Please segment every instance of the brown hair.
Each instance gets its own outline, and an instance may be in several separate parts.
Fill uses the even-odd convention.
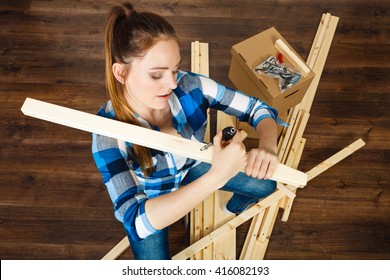
[[[117,62],[120,63],[130,65],[134,58],[138,58],[144,56],[149,49],[155,45],[158,41],[166,39],[173,39],[179,42],[174,29],[164,18],[153,13],[144,12],[140,13],[136,12],[131,3],[124,3],[113,6],[109,14],[106,26],[105,35],[105,65],[106,85],[108,94],[113,106],[117,119],[135,125],[142,126],[134,114],[125,97],[126,90],[124,85],[119,82],[114,76],[112,69],[113,64]],[[144,173],[149,176],[154,170],[150,150],[145,147],[137,145],[133,145],[135,154]]]

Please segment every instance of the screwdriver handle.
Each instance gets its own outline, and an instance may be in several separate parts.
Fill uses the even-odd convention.
[[[222,130],[222,140],[224,141],[228,141],[232,139],[236,133],[237,131],[234,127],[230,126],[226,127]],[[213,145],[213,143],[211,142],[203,146],[200,150],[203,151],[207,149]]]
[[[231,126],[227,126],[229,127],[225,127],[222,131],[223,135],[222,136],[222,140],[225,141],[231,140],[235,135],[237,131],[237,129]]]

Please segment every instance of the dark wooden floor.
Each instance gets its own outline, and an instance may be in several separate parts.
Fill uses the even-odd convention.
[[[233,86],[227,77],[230,61],[231,46],[272,26],[276,28],[305,60],[309,53],[322,13],[329,12],[340,19],[304,136],[307,141],[299,169],[305,171],[361,137],[367,144],[364,148],[313,180],[304,189],[299,191],[289,220],[285,223],[277,219],[266,255],[266,259],[390,259],[390,177],[389,173],[390,123],[389,105],[390,33],[389,0],[323,0],[248,1],[206,0],[160,1],[135,1],[138,8],[152,11],[165,16],[175,27],[182,41],[183,69],[188,70],[190,65],[190,42],[198,40],[210,43],[210,76],[226,85]],[[23,116],[20,109],[25,98],[30,97],[94,113],[106,99],[104,86],[103,29],[109,1],[97,0],[8,1],[0,0],[0,154],[0,259],[99,259],[124,237],[122,225],[114,219],[111,203],[90,154],[91,135],[87,133]],[[172,254],[188,246],[188,238],[182,223],[178,222],[171,227]],[[242,245],[248,224],[240,227],[238,245]],[[132,254],[128,251],[120,258],[132,258]]]

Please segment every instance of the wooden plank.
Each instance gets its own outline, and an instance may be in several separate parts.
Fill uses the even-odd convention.
[[[252,252],[247,252],[248,255],[250,255],[250,259],[263,259],[267,248],[272,231],[273,227],[279,208],[283,208],[282,206],[283,205],[288,205],[283,207],[285,208],[289,205],[291,210],[291,205],[295,197],[296,188],[289,186],[285,186],[279,183],[277,186],[279,190],[283,191],[287,195],[279,201],[274,203],[269,209],[266,213],[265,217],[266,221],[272,221],[272,223],[268,222],[267,224],[265,221],[263,227],[262,225],[262,230],[259,234],[259,236],[264,236],[265,231],[267,234],[267,239],[263,238],[252,241],[255,246],[253,246]],[[298,166],[303,150],[305,139],[302,143],[302,140],[294,155],[290,155],[290,157],[294,156],[295,160],[291,164],[296,167]],[[290,212],[285,210],[283,214]]]
[[[280,190],[276,190],[276,191],[267,197],[258,202],[258,203],[247,210],[221,226],[180,252],[171,259],[176,260],[187,259],[210,244],[216,241],[227,234],[232,230],[235,229],[242,224],[257,214],[264,210],[275,202],[280,200],[284,195]]]
[[[298,163],[300,161],[296,161],[295,157],[298,146],[301,141],[302,135],[306,125],[309,115],[305,113],[302,119],[303,123],[298,127],[292,128],[291,133],[294,137],[293,140],[289,139],[290,137],[285,138],[286,143],[284,151],[290,152],[290,145],[294,146],[295,149],[293,154],[291,154],[289,158],[290,164],[294,163]],[[279,206],[280,201],[272,205],[272,210],[269,211],[269,218],[265,220],[272,221],[265,224],[263,229],[263,233],[266,232],[272,232],[272,229],[274,222],[272,218],[276,217],[277,210]],[[253,254],[255,254],[257,259],[260,255],[261,259],[264,255],[268,243],[268,239],[266,240],[261,240],[263,244],[262,246],[254,246]],[[315,91],[312,90],[310,94],[309,94],[311,98],[314,98]],[[283,153],[282,159],[287,160],[286,153]],[[249,251],[244,251],[244,255],[248,257]],[[254,240],[249,240],[247,244],[252,244]],[[253,233],[251,235],[253,238]]]
[[[306,77],[310,72],[311,71],[309,67],[294,53],[282,39],[278,39],[275,43],[275,47],[292,65],[294,67],[298,69],[303,77]]]
[[[326,60],[336,28],[338,20],[338,18],[333,16],[329,13],[323,15],[307,60],[307,64],[312,68],[316,75],[308,89],[301,103],[296,106],[303,112],[309,113],[312,103],[314,99],[319,82]],[[307,124],[308,116],[306,120],[305,114],[299,125],[300,126],[300,130],[291,141],[293,143],[288,152],[289,154],[285,161],[281,161],[290,166],[298,168],[298,166],[301,154],[298,159],[294,154],[300,141]],[[291,211],[294,198],[286,198],[282,205],[285,208],[282,216],[282,221],[287,221]],[[291,164],[294,160],[295,164]]]
[[[201,42],[203,43],[199,43],[199,71],[198,73],[203,75],[209,77],[209,44],[207,43]]]
[[[293,167],[294,160],[295,162],[296,160],[296,155],[301,142],[302,137],[309,119],[310,114],[307,112],[303,112],[300,116],[300,120],[298,124],[298,128],[295,132],[291,145],[288,151],[287,159],[284,163],[288,166]]]
[[[291,165],[293,161],[296,161],[295,157],[298,148],[310,114],[299,111],[300,105],[296,105],[290,113],[292,122],[287,129],[286,133],[283,137],[282,145],[278,145],[278,152],[281,162],[287,162]],[[262,242],[261,246],[252,246],[254,243],[253,238],[253,234],[250,234],[246,243],[252,245],[249,247],[244,245],[243,251],[241,255],[244,258],[252,254],[250,252],[253,248],[257,248],[257,255],[264,255],[268,242]],[[293,54],[285,45],[284,42],[277,42],[275,45],[278,50],[288,57],[288,59],[301,62],[299,59],[287,54]],[[311,55],[311,60],[313,64],[316,60],[319,48],[318,44],[322,44],[324,34],[325,32],[323,31],[319,31],[316,36],[314,50],[316,51],[315,59]],[[287,200],[286,204],[289,211],[285,211],[283,218],[286,219],[289,215],[294,197],[294,193],[290,192],[287,192],[288,188],[284,188],[280,191],[283,191],[290,196]],[[310,69],[303,63],[297,65],[301,72],[306,73],[310,72]],[[306,99],[314,99],[314,97],[316,86],[311,88],[309,94],[310,98],[306,97]],[[257,218],[253,220],[250,228],[256,227]],[[275,216],[277,211],[273,209],[270,214],[273,218]],[[326,21],[328,21],[330,17],[329,13],[326,17]],[[297,125],[296,122],[297,118],[299,120]],[[323,21],[320,25],[324,26]],[[299,164],[299,161],[295,163]],[[326,29],[320,27],[324,30]],[[301,119],[301,114],[303,115]]]
[[[284,222],[286,222],[287,221],[291,211],[294,198],[292,197],[286,197],[282,203],[281,206],[284,209],[281,220]],[[297,167],[301,158],[306,141],[306,139],[302,138],[301,139],[300,144],[295,155],[295,158],[292,166],[296,166]],[[291,186],[286,186],[292,191],[290,192],[296,193],[296,188],[292,188]]]
[[[306,143],[306,139],[302,137],[296,153],[295,156],[295,158],[292,164],[293,167],[297,167],[298,166],[303,153],[303,150]],[[284,213],[285,211],[286,213],[286,207],[287,201],[290,201],[291,199],[290,197],[286,197],[282,203],[281,206],[281,208],[285,209]],[[288,189],[294,193],[296,192],[296,188],[292,186],[287,186]],[[282,219],[283,221],[283,218]]]
[[[300,121],[302,116],[302,112],[301,110],[297,110],[297,115],[295,119],[294,117],[294,122],[291,128],[291,133],[287,139],[286,138],[287,145],[283,153],[283,157],[281,157],[281,163],[285,163],[287,160],[288,155],[293,142],[296,134],[296,132],[299,128]]]
[[[232,229],[224,236],[212,243],[213,245],[213,260],[236,260],[236,229]],[[214,193],[215,199],[213,213],[209,213],[214,215],[214,219],[213,230],[232,220],[236,215],[232,213],[226,213],[223,209],[231,197],[233,193],[224,191],[218,191]]]
[[[284,193],[288,198],[294,199],[296,196],[296,194],[294,193],[287,187],[282,184],[278,184],[277,186],[277,190],[278,189]]]
[[[214,228],[214,206],[218,200],[216,193],[212,195],[211,195],[203,201],[202,205],[203,210],[202,212],[201,219],[197,221],[196,227],[197,226],[202,228],[201,233],[200,235],[196,237],[196,240],[198,240],[205,235],[211,232]],[[209,260],[214,259],[213,254],[214,244],[210,244],[209,246],[205,247],[202,251],[202,255],[201,259],[204,260]]]
[[[333,166],[353,153],[361,148],[365,145],[365,142],[361,139],[359,139],[354,142],[334,155],[319,164],[307,172],[308,178],[309,181]]]
[[[270,206],[280,201],[285,196],[283,192],[278,190],[260,201],[254,206],[247,210],[230,221],[212,232],[176,255],[175,255],[174,259],[186,259],[200,250],[205,246],[215,241],[248,220]],[[357,140],[333,156],[326,160],[307,172],[310,179],[311,179],[320,174],[365,145],[361,138]]]
[[[191,43],[191,49],[192,53],[191,60],[192,61],[191,66],[191,71],[195,73],[199,73],[199,68],[200,58],[199,60],[200,45],[199,41],[196,41]]]
[[[249,260],[252,252],[255,245],[255,241],[256,241],[262,220],[263,220],[265,211],[263,211],[258,214],[254,216],[250,227],[248,231],[246,239],[241,252],[240,259],[241,260]]]
[[[204,208],[206,207],[207,211],[209,211],[208,207],[210,200],[214,202],[214,194],[207,198],[201,203],[194,208],[190,213],[191,220],[190,225],[190,242],[191,244],[195,242],[201,238],[204,234],[204,220],[203,220],[205,213]],[[200,71],[206,71],[203,66],[201,70],[201,63],[204,61],[200,59],[201,54],[201,46],[205,45],[199,41],[191,42],[191,71],[195,73],[204,74]],[[200,251],[196,254],[191,257],[192,260],[204,260],[204,253],[209,256],[211,251],[212,245]],[[205,141],[210,142],[209,123],[209,117],[207,120],[208,124],[208,128],[205,135]],[[205,51],[205,48],[203,47],[202,50]],[[206,225],[207,223],[210,221],[206,221]],[[208,75],[208,68],[207,73]],[[213,217],[213,215],[210,216]]]
[[[203,222],[203,202],[202,202],[192,211],[191,215],[195,216],[194,217],[193,222],[193,232],[191,232],[193,236],[193,238],[191,238],[195,241],[199,240],[203,235],[202,236]],[[201,251],[194,255],[193,259],[196,260],[202,260],[203,258],[203,252]]]
[[[299,106],[294,106],[290,111],[288,115],[288,123],[289,125],[285,130],[283,137],[284,138],[280,140],[278,144],[278,149],[277,151],[280,162],[282,162],[283,158],[285,158],[285,153],[287,153],[287,147],[289,143],[295,124],[298,114],[299,110]]]
[[[303,110],[309,113],[315,96],[315,93],[318,87],[319,83],[325,64],[330,48],[336,29],[339,18],[334,16],[330,16],[329,25],[325,29],[324,36],[325,36],[323,40],[320,48],[320,50],[318,46],[313,46],[310,52],[310,54],[317,52],[316,59],[309,58],[315,63],[313,66],[309,65],[315,73],[315,76],[306,93],[302,101],[299,106]],[[320,35],[324,32],[320,31]],[[322,29],[321,25],[319,28]],[[315,55],[310,55],[311,57]]]
[[[281,199],[274,203],[269,207],[265,217],[264,222],[261,228],[260,229],[257,239],[256,239],[254,248],[250,257],[250,259],[254,260],[263,259],[270,239],[277,215],[280,206],[281,200]]]
[[[212,162],[212,147],[203,151],[200,150],[205,144],[198,142],[148,129],[95,115],[33,99],[27,97],[22,107],[23,114],[30,116],[74,128],[122,140],[154,149],[160,150],[210,163]],[[295,186],[304,186],[307,182],[307,177],[305,173],[293,169],[282,164],[278,164],[274,174],[270,179]]]
[[[342,150],[337,153],[326,160],[322,162],[307,172],[309,180],[310,180],[319,175],[336,164],[350,155],[365,145],[365,142],[361,139],[359,139],[354,142]],[[282,217],[282,221],[286,222],[287,221],[292,208],[293,199],[289,199],[286,204],[286,206]]]
[[[307,65],[312,68],[316,64],[316,60],[321,48],[323,41],[325,37],[325,33],[330,21],[331,15],[330,13],[326,13],[328,14],[323,14],[319,27],[318,27],[316,35],[310,52],[307,61]]]
[[[129,248],[130,245],[127,236],[125,236],[120,242],[105,255],[102,259],[103,260],[113,260],[118,258],[125,250]]]

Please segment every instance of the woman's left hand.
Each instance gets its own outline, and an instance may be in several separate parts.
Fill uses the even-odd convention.
[[[275,152],[271,152],[270,149],[259,147],[260,148],[253,149],[248,152],[247,163],[245,170],[246,174],[249,176],[260,179],[269,179],[273,174],[279,161],[279,159]]]

